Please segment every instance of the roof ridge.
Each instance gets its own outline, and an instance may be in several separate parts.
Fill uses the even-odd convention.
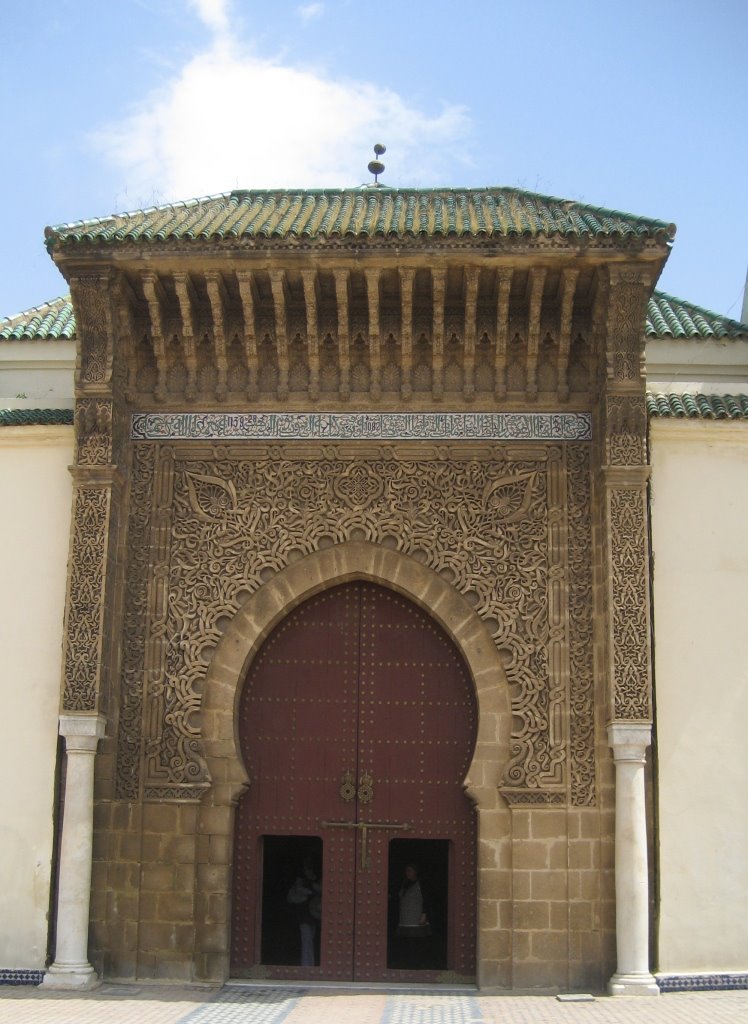
[[[249,195],[261,198],[351,196],[385,196],[410,195],[415,196],[462,195],[480,197],[501,195],[545,205],[550,204],[561,207],[565,215],[578,211],[606,219],[618,219],[649,228],[673,238],[676,225],[656,218],[647,217],[574,199],[550,195],[510,185],[405,187],[363,184],[358,186],[323,188],[237,188],[223,192],[118,212],[99,217],[82,219],[45,227],[44,232],[47,247],[51,249],[60,236],[80,235],[98,227],[104,229],[111,225],[165,213],[186,210],[214,203],[240,201]],[[621,230],[613,226],[612,231]]]

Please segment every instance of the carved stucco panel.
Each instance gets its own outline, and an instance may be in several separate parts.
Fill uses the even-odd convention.
[[[82,386],[104,384],[109,378],[111,373],[110,346],[111,330],[108,287],[110,283],[108,277],[103,275],[91,275],[71,278],[71,292],[76,314],[77,331],[79,339],[79,368],[76,382]]]
[[[609,495],[611,578],[610,585],[611,599],[610,603],[613,680],[613,712],[615,720],[647,720],[651,719],[650,680],[648,573],[648,548],[645,493],[640,489],[613,487]]]
[[[132,727],[142,706],[145,731],[145,795],[156,798],[194,797],[209,780],[200,749],[200,698],[207,665],[229,618],[266,579],[303,555],[354,538],[396,548],[433,568],[465,595],[491,628],[509,679],[515,726],[506,783],[520,802],[525,791],[544,802],[565,802],[568,749],[568,689],[567,590],[564,445],[533,446],[521,454],[499,445],[461,451],[455,446],[418,446],[418,457],[390,445],[320,445],[294,458],[283,445],[230,446],[178,444],[168,447],[135,445],[157,451],[156,464],[136,453],[130,527],[130,559],[142,543],[144,506],[153,508],[147,609],[142,609],[143,579],[128,594],[125,644],[130,653],[122,688]],[[119,788],[134,793],[132,762],[135,747],[128,741],[118,764]],[[575,524],[589,535],[589,507],[578,510]],[[581,679],[581,705],[591,696],[591,680]],[[590,553],[582,541],[577,562]],[[146,636],[139,648],[136,635],[139,630]]]
[[[63,688],[63,710],[68,711],[96,711],[98,697],[104,602],[107,545],[111,497],[111,487],[78,487],[74,497],[71,566],[68,588],[65,640]]]

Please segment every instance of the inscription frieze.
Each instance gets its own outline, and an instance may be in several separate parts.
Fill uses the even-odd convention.
[[[406,413],[238,413],[139,413],[132,416],[131,434],[132,440],[209,440],[220,441],[243,440],[435,440],[586,441],[592,438],[591,413],[543,413],[537,412],[489,413],[485,412],[465,413],[414,412]]]

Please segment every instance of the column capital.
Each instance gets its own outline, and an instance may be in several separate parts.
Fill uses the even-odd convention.
[[[67,738],[73,736],[102,738],[105,734],[106,724],[106,718],[101,714],[66,714],[59,715],[59,734]]]
[[[607,731],[609,744],[612,748],[615,762],[628,761],[644,761],[646,748],[651,745],[651,725],[647,723],[614,722],[608,725]]]

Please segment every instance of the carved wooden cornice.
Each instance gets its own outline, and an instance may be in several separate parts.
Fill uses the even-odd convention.
[[[598,353],[615,330],[606,319],[604,296],[609,289],[606,273],[585,263],[511,265],[495,261],[394,260],[386,262],[310,260],[300,268],[256,260],[240,268],[192,261],[177,267],[151,267],[118,273],[122,285],[110,291],[121,340],[116,356],[127,364],[127,394],[133,404],[168,406],[253,403],[259,408],[277,408],[279,402],[298,408],[322,400],[330,407],[355,401],[359,407],[398,408],[404,403],[458,408],[475,401],[485,408],[534,402],[588,406],[598,378]],[[97,365],[110,354],[98,353],[95,327],[89,347],[98,361],[89,372],[104,373]],[[614,372],[607,352],[608,373]],[[642,282],[650,271],[639,271]]]

